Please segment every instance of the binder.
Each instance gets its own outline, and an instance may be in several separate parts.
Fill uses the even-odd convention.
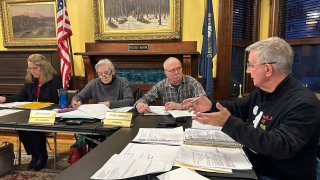
[[[242,148],[242,145],[234,140],[226,134],[221,131],[222,130],[216,129],[200,129],[188,128],[185,130],[184,139],[184,144],[190,145],[203,146],[223,147],[234,148]]]

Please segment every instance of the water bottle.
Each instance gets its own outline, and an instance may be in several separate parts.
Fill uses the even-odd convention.
[[[67,97],[68,91],[64,89],[58,89],[59,103],[59,107],[60,109],[67,108],[68,106],[68,95]]]

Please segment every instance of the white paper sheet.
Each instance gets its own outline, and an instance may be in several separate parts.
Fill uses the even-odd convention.
[[[143,115],[170,115],[169,112],[164,110],[166,108],[163,106],[149,106],[151,112],[150,113],[146,113]]]
[[[188,110],[169,110],[171,111],[167,111],[175,118],[182,117],[190,117],[195,115],[193,111],[192,112],[188,112]]]
[[[149,143],[160,144],[175,145],[179,145],[183,144],[184,134],[183,129],[182,127],[179,127],[175,128],[140,128],[138,133],[134,139],[133,140],[134,142]]]
[[[172,167],[172,163],[171,163],[164,161],[157,160],[136,158],[132,158],[128,156],[118,155],[119,154],[114,154],[91,178],[92,179],[122,179],[127,178],[144,175],[146,174],[164,172],[169,171]]]
[[[119,108],[115,108],[111,109],[111,111],[116,112],[127,112],[131,110],[132,109],[134,108],[132,107],[123,107]]]
[[[175,161],[192,166],[197,167],[208,169],[220,168],[229,169],[252,169],[252,166],[242,149],[238,148],[230,148],[214,147],[198,146],[182,145],[180,148]]]
[[[112,111],[108,107],[102,104],[83,104],[77,109],[73,111],[63,113],[59,113],[58,112],[57,117],[66,118],[78,118],[95,119],[93,118],[100,119],[104,119],[107,111]]]
[[[4,110],[0,110],[0,117],[3,116],[15,113],[22,111],[24,110],[9,109],[2,109]]]
[[[129,143],[122,151],[120,154],[121,155],[129,156],[135,158],[143,158],[155,160],[160,160],[164,161],[173,162],[179,149],[179,146],[157,145],[159,144],[145,144]]]
[[[10,103],[6,103],[0,104],[0,107],[7,108],[13,108],[20,105],[29,104],[33,102],[12,102]]]
[[[206,178],[203,176],[192,170],[185,168],[179,168],[165,173],[158,176],[156,177],[160,180],[208,180],[210,179]]]
[[[214,129],[221,130],[222,128],[223,127],[214,126],[206,124],[203,124],[195,120],[194,121],[193,119],[191,128],[200,129]]]

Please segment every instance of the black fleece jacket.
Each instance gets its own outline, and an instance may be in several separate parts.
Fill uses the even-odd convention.
[[[273,93],[268,93],[260,89],[256,90],[246,98],[220,103],[229,110],[231,115],[221,130],[238,142],[244,145],[244,148],[252,164],[255,171],[259,174],[280,179],[305,179],[315,179],[316,171],[316,151],[320,130],[320,102],[311,91],[304,87],[290,75],[281,82]],[[217,111],[214,103],[211,111]]]

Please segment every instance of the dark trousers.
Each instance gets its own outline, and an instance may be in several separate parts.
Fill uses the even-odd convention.
[[[28,155],[38,156],[39,157],[43,157],[47,156],[46,141],[46,137],[44,132],[26,131],[18,131],[19,138],[22,143],[23,143],[25,150]]]

